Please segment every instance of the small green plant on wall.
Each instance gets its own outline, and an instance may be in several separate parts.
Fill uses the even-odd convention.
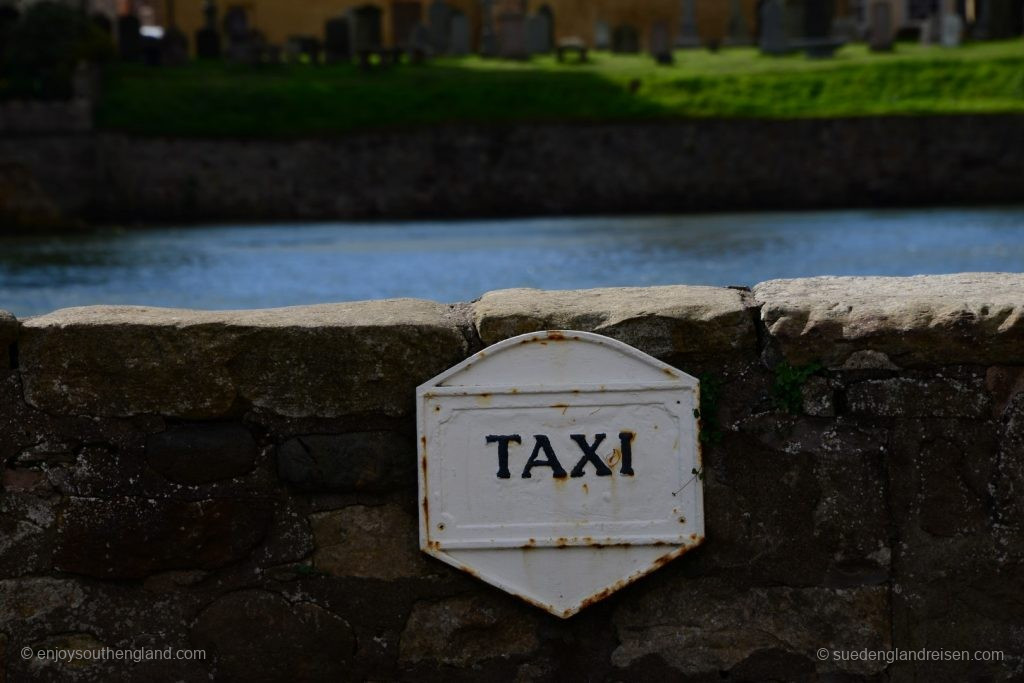
[[[694,411],[694,416],[702,421],[699,438],[701,444],[716,444],[722,440],[722,434],[718,417],[718,403],[721,393],[721,381],[709,375],[702,375],[700,379],[700,400],[699,409]]]
[[[784,361],[774,367],[774,378],[772,387],[773,401],[777,409],[798,415],[802,410],[803,400],[802,388],[809,378],[822,369],[822,365],[816,362],[808,365],[800,366],[793,366]]]

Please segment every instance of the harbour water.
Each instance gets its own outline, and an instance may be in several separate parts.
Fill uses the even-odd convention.
[[[0,239],[0,307],[23,317],[74,305],[129,304],[208,309],[256,308],[395,297],[418,297],[444,302],[469,301],[494,288],[527,287],[558,289],[675,284],[752,285],[767,279],[824,275],[905,275],[973,271],[1024,271],[1024,207],[722,214],[671,216],[553,218],[444,222],[289,224],[171,227],[105,231],[77,237]]]

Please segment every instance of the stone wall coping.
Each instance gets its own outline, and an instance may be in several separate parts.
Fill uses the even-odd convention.
[[[80,413],[116,417],[149,414],[208,420],[255,406],[287,417],[332,417],[367,414],[403,415],[413,410],[413,391],[420,382],[456,363],[468,354],[467,341],[451,307],[423,300],[397,299],[261,310],[217,312],[118,306],[68,308],[22,322],[18,352],[26,400],[35,407],[55,413]]]
[[[863,365],[892,362],[899,366],[1024,364],[1024,274],[998,273],[963,273],[946,275],[902,277],[825,277],[768,281],[753,287],[753,294],[769,337],[778,343],[785,357],[795,363],[821,362],[829,366],[855,369]]]
[[[756,331],[750,310],[754,303],[748,291],[727,288],[679,285],[675,286],[591,289],[587,290],[551,291],[531,289],[500,290],[485,294],[473,307],[474,322],[483,343],[488,345],[524,333],[549,329],[569,329],[600,333],[637,347],[656,357],[703,357],[756,349]]]
[[[399,299],[242,311],[201,311],[129,306],[98,306],[65,309],[20,321],[0,311],[0,342],[18,336],[17,355],[28,401],[44,410],[118,416],[154,413],[193,418],[218,417],[241,405],[256,405],[289,417],[333,417],[367,412],[404,415],[411,411],[412,388],[469,355],[474,338],[487,345],[518,334],[545,329],[575,329],[605,334],[680,366],[754,358],[770,345],[792,364],[819,363],[834,369],[881,369],[951,365],[1024,365],[1024,274],[966,273],[953,275],[898,277],[823,277],[763,282],[752,289],[686,286],[550,291],[519,289],[493,291],[469,305],[446,305],[425,300]]]
[[[260,309],[212,311],[206,310],[165,308],[146,306],[89,306],[61,309],[44,315],[27,318],[21,322],[26,329],[77,326],[144,325],[182,327],[211,324],[228,326],[259,327],[373,326],[429,322],[448,308],[444,305],[425,300],[405,298]]]

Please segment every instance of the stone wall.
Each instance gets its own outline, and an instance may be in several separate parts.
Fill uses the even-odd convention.
[[[1006,680],[1021,677],[1024,658],[1024,275],[981,275],[904,278],[826,278],[762,283],[752,290],[682,287],[565,292],[499,291],[468,305],[399,300],[229,313],[110,307],[71,309],[21,321],[0,313],[0,457],[4,465],[0,512],[0,681],[393,680]],[[586,329],[620,339],[702,379],[707,541],[703,546],[567,621],[558,620],[418,552],[414,386],[487,345],[518,333],[553,328]],[[87,650],[101,648],[205,648],[206,661],[61,663],[21,658],[21,648]],[[833,650],[1003,650],[1003,661],[900,663],[818,660],[821,647]]]
[[[402,131],[356,133],[335,139],[269,140],[158,139],[109,134],[0,139],[0,163],[23,166],[68,216],[102,223],[487,217],[492,216],[775,209],[1020,202],[1024,194],[1024,116],[890,117],[829,120],[716,120],[588,125],[542,124],[486,127],[454,126]]]

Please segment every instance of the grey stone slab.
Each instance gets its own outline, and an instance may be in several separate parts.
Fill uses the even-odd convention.
[[[894,10],[891,0],[872,0],[868,12],[868,37],[870,49],[874,51],[887,51],[892,49],[894,34]]]
[[[787,22],[786,6],[779,0],[767,0],[761,8],[760,13],[760,50],[767,54],[783,54],[790,50]]]
[[[598,50],[609,50],[612,46],[612,38],[610,25],[603,21],[596,21],[594,27],[594,48]]]
[[[506,290],[488,293],[474,305],[474,317],[482,340],[487,344],[528,332],[550,329],[565,329],[596,332],[618,339],[659,358],[678,355],[693,358],[756,352],[756,335],[749,308],[749,294],[737,290],[709,287],[670,286],[665,287],[600,289],[576,291],[543,291],[527,289]]]
[[[529,55],[544,54],[550,53],[553,47],[551,43],[551,28],[550,19],[544,14],[530,15],[526,20],[525,30],[526,38],[526,50]]]
[[[681,48],[689,48],[700,47],[701,43],[700,37],[698,32],[696,16],[696,0],[681,0],[680,11],[680,21],[676,37],[675,46]]]
[[[431,43],[435,54],[446,54],[449,49],[449,42],[451,33],[452,7],[442,0],[434,0],[428,8],[428,22],[431,38]]]
[[[451,18],[451,25],[449,45],[449,51],[452,56],[464,56],[469,54],[471,50],[471,31],[469,21],[465,14],[457,13]]]
[[[63,310],[27,321],[22,357],[23,379],[28,403],[50,412],[112,416],[155,414],[186,418],[214,418],[251,405],[288,417],[331,417],[376,412],[397,416],[412,412],[414,387],[463,358],[468,350],[465,339],[443,304],[405,299],[250,311],[210,312],[134,307],[89,307]]]
[[[829,277],[768,281],[752,289],[769,334],[779,345],[786,358],[795,363],[822,362],[831,367],[841,367],[857,353],[881,353],[897,366],[969,364],[1024,364],[1024,274],[971,273],[954,275],[897,277]]]

